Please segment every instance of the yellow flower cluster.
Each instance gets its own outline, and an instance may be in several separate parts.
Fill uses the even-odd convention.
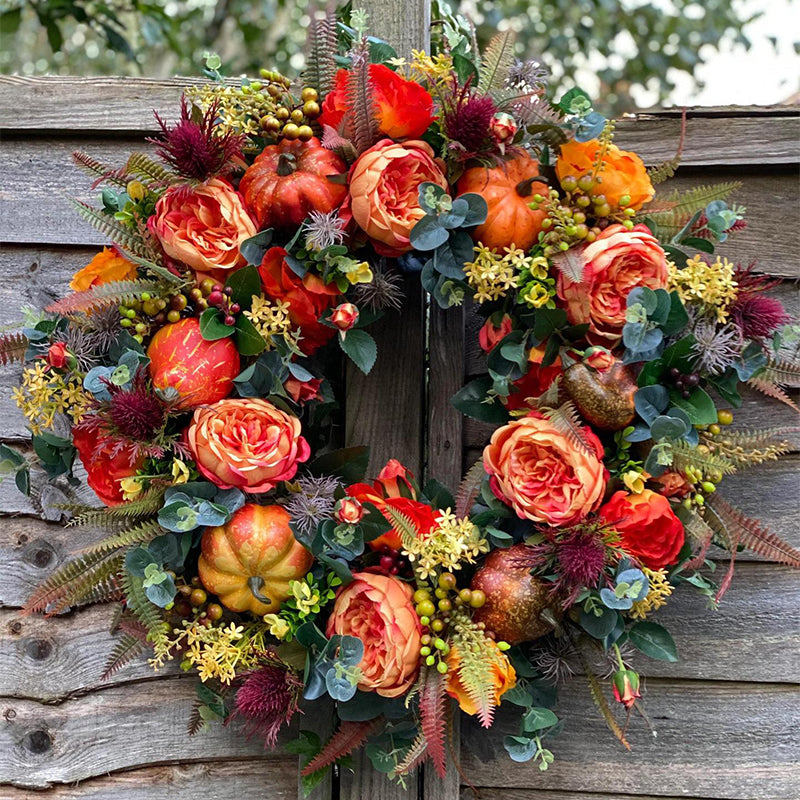
[[[62,413],[69,415],[73,422],[78,422],[87,410],[89,399],[83,389],[81,379],[75,375],[66,375],[51,369],[42,358],[23,370],[21,385],[13,389],[12,394],[18,407],[29,421],[32,434],[39,435],[43,429],[51,428],[57,414]]]
[[[274,99],[266,92],[257,91],[248,86],[207,85],[187,87],[184,92],[187,100],[198,106],[205,112],[216,102],[218,118],[216,129],[220,135],[230,131],[236,134],[244,134],[248,136],[260,135],[260,121],[262,117],[273,114],[277,107]]]
[[[294,580],[290,582],[289,587],[295,600],[297,608],[301,615],[307,616],[313,612],[318,612],[321,601],[321,596],[316,586],[312,587],[309,583],[304,580]]]
[[[459,570],[464,562],[472,564],[481,553],[488,552],[489,544],[481,535],[479,529],[467,517],[459,519],[448,509],[439,512],[436,526],[426,538],[415,538],[403,537],[403,552],[414,567],[418,579],[423,581],[435,575],[437,569],[448,571]]]
[[[661,569],[655,571],[643,566],[642,570],[648,579],[649,583],[649,592],[645,598],[634,602],[629,614],[635,619],[642,620],[650,613],[664,606],[667,598],[672,594],[673,588],[667,579],[665,570]]]
[[[513,246],[504,248],[504,255],[479,243],[474,249],[474,261],[465,263],[464,268],[468,283],[475,291],[474,300],[479,303],[504,297],[510,289],[518,287],[518,273],[525,268],[529,268],[533,259],[526,256],[524,251]]]
[[[681,300],[686,304],[701,303],[707,311],[714,311],[717,322],[722,323],[728,319],[728,308],[736,300],[738,293],[738,286],[734,278],[734,265],[725,258],[717,257],[713,264],[709,264],[699,255],[687,260],[687,267],[681,268],[669,262],[669,290],[677,292]]]
[[[410,77],[419,81],[427,81],[432,89],[444,89],[451,85],[454,80],[453,60],[450,55],[442,53],[432,56],[421,50],[412,50],[412,60],[410,64]]]
[[[190,625],[187,629],[185,659],[193,666],[197,668],[200,680],[204,682],[210,679],[216,679],[223,683],[229,684],[236,676],[236,667],[242,659],[243,651],[237,644],[243,637],[244,627],[231,623],[226,627],[206,627],[200,624]]]
[[[273,301],[261,295],[259,296],[253,295],[251,309],[243,312],[265,340],[268,350],[274,347],[274,337],[280,335],[287,337],[292,335],[289,313],[289,303],[279,300]]]

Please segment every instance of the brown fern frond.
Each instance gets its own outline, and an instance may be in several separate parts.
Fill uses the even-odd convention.
[[[348,111],[346,116],[347,122],[346,128],[348,136],[358,153],[362,153],[374,144],[378,137],[378,124],[372,83],[369,71],[369,61],[368,50],[362,47],[354,53],[348,77],[347,90]]]
[[[323,135],[321,141],[323,147],[334,152],[349,164],[352,164],[356,159],[358,154],[354,145],[350,140],[342,136],[330,125],[325,125],[323,128]]]
[[[199,700],[194,700],[187,724],[187,732],[190,737],[196,736],[198,734],[206,728],[208,724],[201,715],[200,710],[204,704]]]
[[[379,716],[375,719],[364,721],[342,721],[338,729],[320,752],[302,769],[302,775],[306,776],[331,764],[362,746],[371,733],[382,723],[383,718]]]
[[[567,401],[557,408],[543,410],[544,415],[557,430],[569,438],[571,442],[591,455],[596,455],[596,451],[586,438],[585,429],[581,423],[581,419],[577,410],[571,401]]]
[[[427,754],[432,760],[437,773],[441,778],[445,778],[446,770],[446,714],[447,704],[446,681],[443,675],[436,670],[426,668],[426,673],[421,687],[419,700],[420,718],[420,729],[425,738],[427,745]]]
[[[737,543],[743,545],[755,553],[774,562],[800,568],[800,552],[776,534],[768,529],[759,521],[749,517],[741,511],[730,504],[717,493],[708,497],[707,502],[716,513]]]
[[[139,180],[153,188],[167,187],[181,180],[180,176],[167,169],[144,153],[137,152],[130,155],[125,169]]]
[[[151,246],[142,235],[123,224],[107,214],[82,201],[72,198],[70,201],[81,217],[106,238],[128,251],[143,257],[148,257],[152,255]]]
[[[674,156],[670,159],[657,166],[649,168],[647,172],[652,184],[656,185],[674,176],[674,175],[680,164],[685,141],[687,122],[687,110],[683,108],[681,118],[681,129],[678,147]]]
[[[584,671],[593,701],[609,729],[626,749],[630,751],[631,747],[625,736],[625,734],[615,718],[612,710],[604,694],[603,689],[597,677],[593,671],[586,658],[579,648],[575,648]]]
[[[764,376],[753,377],[746,381],[747,385],[767,396],[779,401],[800,413],[800,409],[794,401],[783,388]]]
[[[485,94],[494,89],[500,90],[504,87],[511,67],[514,62],[514,49],[516,38],[514,31],[510,29],[496,33],[489,42],[481,58],[479,73],[478,90],[480,94]]]
[[[99,184],[104,181],[113,183],[122,188],[126,186],[131,176],[127,174],[125,168],[114,168],[81,151],[73,151],[72,158],[75,164],[89,174],[95,177],[95,181],[92,185],[93,190]]]
[[[683,565],[684,570],[691,570],[698,569],[705,561],[706,555],[714,537],[714,531],[698,513],[690,512],[679,515],[686,534],[695,549],[692,558]]]
[[[468,515],[479,494],[482,482],[486,474],[482,459],[479,459],[465,474],[459,486],[457,493],[455,507],[455,515],[460,518]]]
[[[325,12],[325,16],[321,20],[312,12],[308,30],[306,69],[303,74],[304,85],[315,87],[321,100],[332,91],[335,85],[337,69],[336,59],[337,51],[337,23],[335,11],[335,7],[329,5]]]
[[[28,346],[28,339],[24,334],[16,332],[0,336],[0,365],[4,366],[12,362],[22,362]]]
[[[143,293],[156,293],[160,287],[156,282],[144,280],[129,280],[125,281],[116,281],[94,286],[85,291],[73,293],[47,307],[46,311],[66,316],[73,314],[91,312],[104,307],[128,303],[140,299]]]
[[[425,759],[427,754],[428,744],[423,732],[419,732],[403,759],[394,770],[396,774],[401,775],[407,774],[420,765]]]
[[[145,647],[141,640],[126,633],[122,634],[114,647],[110,656],[105,665],[101,678],[104,681],[108,680],[116,673],[142,653]]]
[[[793,388],[800,388],[800,363],[784,358],[776,358],[770,360],[764,373],[769,380],[782,386]]]

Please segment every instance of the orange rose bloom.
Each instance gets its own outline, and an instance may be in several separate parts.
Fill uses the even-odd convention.
[[[75,273],[70,283],[70,288],[74,291],[85,291],[94,286],[116,281],[129,280],[136,278],[137,270],[136,265],[123,257],[114,249],[105,247],[86,266]]]
[[[373,691],[384,697],[396,697],[405,693],[415,681],[418,673],[421,626],[412,601],[412,587],[392,576],[362,572],[354,573],[352,582],[338,590],[332,613],[328,621],[326,633],[328,637],[335,634],[355,636],[364,643],[364,655],[359,665],[362,677],[357,687],[363,691]]]
[[[383,64],[369,64],[369,73],[380,134],[395,139],[417,138],[423,135],[434,120],[432,96],[418,83],[406,79]],[[322,105],[322,113],[319,119],[320,124],[338,129],[344,116],[351,109],[348,100],[348,87],[349,71],[340,68],[336,76],[336,85],[333,91],[326,95]]]
[[[620,339],[625,322],[628,295],[633,288],[643,286],[654,290],[666,288],[668,280],[667,258],[664,251],[646,226],[641,224],[628,231],[620,223],[605,228],[593,243],[585,245],[579,254],[584,264],[583,280],[578,284],[559,272],[557,288],[559,297],[564,303],[571,324],[589,323],[589,338],[614,345]]]
[[[299,419],[284,412],[265,400],[256,398],[229,398],[210,405],[197,408],[187,434],[188,445],[202,475],[223,489],[235,487],[251,493],[267,492],[280,482],[293,478],[300,463],[306,461],[310,454],[310,447],[301,435],[301,425]]]
[[[72,440],[87,474],[87,483],[103,503],[107,506],[117,506],[124,502],[123,492],[120,484],[121,480],[131,477],[143,466],[145,459],[141,457],[131,462],[129,455],[124,449],[115,453],[115,445],[113,441],[99,436],[97,432],[76,425],[72,430]]]
[[[599,174],[599,181],[590,192],[591,196],[603,194],[612,208],[619,208],[620,198],[627,196],[631,200],[626,206],[637,210],[654,198],[655,191],[641,158],[636,153],[620,150],[615,144],[610,144],[603,159],[603,168]],[[560,182],[568,175],[578,179],[587,174],[591,174],[600,145],[597,139],[585,142],[570,141],[562,146],[556,165],[556,173]]]
[[[421,183],[432,182],[448,190],[447,180],[430,146],[423,141],[409,141],[399,144],[384,138],[360,156],[351,169],[349,181],[349,196],[345,203],[359,227],[365,231],[379,254],[392,257],[402,255],[412,249],[409,239],[411,230],[424,213],[418,203],[418,190]]]
[[[289,303],[289,316],[294,326],[303,332],[298,346],[305,355],[310,355],[336,335],[336,329],[320,323],[319,318],[326,309],[335,306],[340,293],[335,284],[327,284],[319,277],[309,272],[301,279],[285,261],[287,251],[280,247],[271,247],[265,254],[259,269],[263,292],[271,299]]]
[[[458,646],[453,646],[448,654],[446,660],[448,668],[446,690],[449,695],[457,700],[460,708],[464,713],[473,716],[478,713],[479,707],[468,693],[459,676],[459,669],[461,662]],[[506,655],[499,649],[494,641],[486,640],[493,651],[494,661],[491,672],[493,687],[493,707],[499,705],[503,694],[516,686],[516,672]]]
[[[195,186],[181,186],[168,189],[157,202],[154,214],[148,224],[168,255],[202,274],[206,273],[223,282],[229,272],[246,265],[247,261],[240,255],[239,244],[257,233],[257,228],[245,210],[241,197],[226,180],[213,178]]]
[[[584,427],[583,434],[587,447],[579,446],[536,411],[527,416],[508,424],[495,431],[483,454],[484,466],[490,476],[490,485],[497,497],[510,505],[519,517],[552,526],[570,525],[581,520],[601,504],[606,484],[606,474],[602,463],[603,447],[593,432]]]
[[[674,563],[683,546],[685,537],[683,525],[674,513],[667,498],[647,489],[638,494],[629,494],[624,491],[617,491],[599,511],[599,516],[622,535],[621,547],[650,569],[657,570]]]

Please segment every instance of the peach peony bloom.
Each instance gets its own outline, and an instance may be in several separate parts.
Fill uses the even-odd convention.
[[[490,484],[496,496],[510,505],[519,517],[552,526],[571,525],[581,520],[601,504],[606,484],[606,473],[602,463],[603,447],[595,435],[587,428],[582,429],[586,447],[579,446],[536,411],[527,416],[508,424],[495,431],[483,454],[484,466],[490,476]]]
[[[574,324],[588,323],[590,327],[588,338],[613,345],[620,339],[625,322],[628,295],[633,288],[642,286],[654,289],[666,289],[668,278],[667,258],[664,251],[646,226],[641,224],[629,231],[619,224],[608,226],[592,243],[584,246],[579,253],[584,265],[583,280],[578,283],[572,281],[561,272],[558,277],[558,296],[564,302],[570,322]]]
[[[433,149],[425,142],[412,140],[400,144],[384,138],[362,154],[354,164],[350,172],[348,206],[354,220],[369,237],[378,252],[386,256],[397,256],[412,250],[409,238],[411,230],[424,213],[418,203],[418,190],[421,183],[432,182],[447,190],[448,184],[439,162],[435,159]]]
[[[628,197],[629,201],[626,206],[637,210],[654,198],[655,191],[644,164],[636,153],[620,150],[615,144],[609,144],[603,159],[603,167],[599,174],[599,181],[591,191],[591,195],[604,195],[612,209],[620,208],[620,198]],[[569,176],[579,179],[584,175],[593,173],[597,154],[601,145],[597,139],[585,142],[571,141],[562,145],[556,165],[556,174],[560,181]]]
[[[187,434],[188,444],[200,472],[209,480],[224,489],[235,487],[251,493],[267,492],[280,482],[294,477],[299,463],[306,461],[310,454],[310,447],[301,435],[301,425],[299,419],[284,412],[265,400],[256,398],[229,398],[210,405],[197,408]]]
[[[615,528],[621,535],[621,547],[650,569],[657,570],[675,563],[685,539],[683,525],[674,513],[667,498],[647,489],[638,494],[629,494],[624,491],[617,491],[599,511],[599,517]]]
[[[197,272],[223,281],[231,271],[247,265],[239,250],[241,243],[257,233],[257,228],[245,209],[240,195],[224,179],[214,178],[194,186],[182,186],[168,189],[157,202],[154,214],[147,223],[161,243],[168,256],[184,263]]]
[[[85,291],[92,287],[114,281],[130,280],[135,278],[137,273],[136,265],[123,257],[114,249],[105,247],[87,265],[75,273],[70,283],[70,288],[74,291]]]
[[[448,654],[446,661],[448,667],[446,691],[452,697],[456,699],[461,710],[472,717],[480,711],[478,705],[470,695],[460,679],[459,672],[461,661],[458,646],[453,646]],[[495,642],[487,640],[494,651],[494,663],[492,667],[493,697],[493,707],[498,706],[504,693],[516,686],[516,672],[507,656],[499,650]]]
[[[326,631],[328,637],[335,634],[355,636],[364,643],[364,655],[359,665],[362,677],[357,687],[364,691],[373,691],[384,697],[396,697],[404,694],[416,680],[418,672],[421,626],[412,601],[412,587],[392,576],[362,572],[353,574],[353,581],[338,591]]]

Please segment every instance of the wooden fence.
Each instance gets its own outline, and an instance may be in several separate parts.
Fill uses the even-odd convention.
[[[718,613],[709,614],[700,598],[682,592],[661,615],[675,634],[681,657],[679,664],[646,663],[645,701],[657,738],[640,719],[632,725],[633,753],[624,752],[604,727],[579,679],[562,691],[559,710],[566,728],[554,745],[558,761],[545,773],[501,758],[483,764],[468,728],[464,727],[460,773],[453,768],[444,783],[425,771],[399,790],[357,757],[355,774],[332,777],[315,793],[317,797],[379,800],[470,796],[467,784],[478,788],[481,797],[514,800],[719,798],[759,800],[800,797],[800,623],[797,574],[743,555],[731,590]],[[232,800],[251,795],[280,800],[298,797],[295,757],[270,753],[221,726],[193,739],[183,733],[194,693],[193,680],[172,666],[154,675],[142,658],[103,684],[98,679],[114,638],[108,632],[111,608],[91,605],[52,620],[21,616],[19,609],[34,586],[73,552],[87,545],[84,533],[37,520],[29,504],[6,481],[0,488],[0,797],[10,800],[54,799],[187,800]],[[124,79],[0,78],[0,277],[0,326],[19,322],[21,303],[39,305],[65,292],[70,275],[91,258],[102,240],[73,214],[64,197],[91,198],[86,178],[71,165],[70,153],[79,147],[110,163],[120,163],[155,128],[152,110],[172,117],[182,83]],[[471,313],[427,311],[415,281],[410,281],[407,308],[383,321],[377,337],[384,353],[371,377],[347,376],[346,439],[373,445],[375,466],[396,455],[417,471],[454,485],[464,467],[475,460],[491,429],[463,419],[448,405],[449,396],[483,367],[476,349],[477,320]],[[800,121],[796,109],[692,109],[682,167],[674,186],[733,179],[742,180],[749,227],[731,243],[738,260],[759,259],[759,270],[792,279],[800,278],[797,166],[799,159]],[[799,547],[797,453],[760,469],[726,479],[723,492]],[[622,121],[617,141],[655,163],[671,156],[679,137],[679,115],[666,112]],[[7,367],[0,376],[0,439],[20,443],[28,437],[23,421],[9,397],[19,371]],[[736,420],[753,424],[795,424],[796,416],[785,406],[748,397]],[[297,727],[330,731],[330,714],[325,705],[309,708]],[[775,290],[796,314],[798,303],[793,282]],[[499,748],[505,722],[502,715],[489,741]]]

